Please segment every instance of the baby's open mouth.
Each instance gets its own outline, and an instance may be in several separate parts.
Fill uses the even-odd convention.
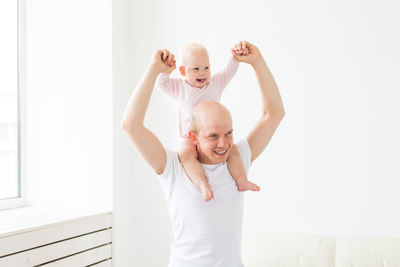
[[[206,81],[206,79],[195,79],[199,82],[202,83]]]

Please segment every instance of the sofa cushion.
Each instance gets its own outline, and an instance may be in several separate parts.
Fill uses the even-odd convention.
[[[243,261],[246,267],[329,267],[334,267],[335,253],[335,238],[317,236],[303,235],[271,235],[265,237],[243,240],[242,251]]]
[[[336,267],[343,267],[400,267],[400,239],[370,238],[338,238],[336,241]]]

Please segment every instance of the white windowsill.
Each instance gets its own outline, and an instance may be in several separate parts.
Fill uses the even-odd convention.
[[[43,228],[62,223],[68,222],[79,219],[95,215],[112,213],[112,210],[104,208],[43,208],[31,207],[26,207],[16,208],[8,210],[0,211],[0,238]]]

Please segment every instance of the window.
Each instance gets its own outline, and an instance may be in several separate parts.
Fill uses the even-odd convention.
[[[2,39],[9,43],[0,42],[0,112],[0,191],[0,208],[11,208],[23,205],[38,207],[59,206],[108,205],[112,198],[112,69],[111,0],[67,1],[47,1],[1,0],[0,5],[0,33]]]
[[[19,45],[20,41],[19,34],[19,1],[15,0],[5,0],[0,2],[0,34],[1,38],[0,51],[0,127],[0,208],[6,208],[20,204],[22,200],[21,173],[21,137],[21,126],[20,121],[21,113],[19,97],[20,98],[20,74],[19,54],[20,50]]]

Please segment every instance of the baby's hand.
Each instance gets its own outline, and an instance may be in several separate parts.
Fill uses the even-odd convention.
[[[176,63],[174,54],[165,49],[161,50],[158,50],[153,54],[152,63],[153,64],[157,67],[160,72],[169,73],[173,71],[176,67]]]
[[[245,41],[239,41],[239,42],[235,44],[235,46],[231,49],[233,54],[239,56],[247,56],[250,52],[249,47],[248,49],[247,42]]]
[[[170,52],[166,49],[165,48],[162,52],[161,57],[163,62],[170,67],[172,67],[176,62],[174,58],[175,57],[174,54]]]
[[[232,51],[238,56],[245,56],[249,54],[249,49],[246,47],[243,49],[232,48]]]
[[[258,48],[254,45],[246,41],[239,41],[239,42],[235,44],[234,48],[232,48],[232,54],[235,59],[241,62],[247,63],[252,65],[261,60],[263,60],[262,56]]]

